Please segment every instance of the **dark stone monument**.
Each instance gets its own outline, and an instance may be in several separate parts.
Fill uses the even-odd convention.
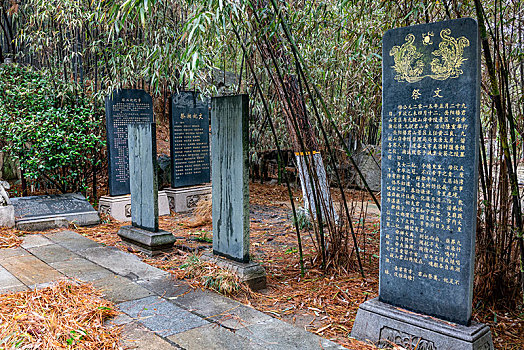
[[[150,255],[154,255],[171,248],[175,240],[174,236],[169,232],[158,230],[158,192],[156,140],[156,128],[154,123],[147,124],[129,124],[127,127],[129,151],[129,165],[131,200],[131,207],[132,225],[122,227],[118,233],[122,240]]]
[[[260,265],[250,263],[249,248],[249,209],[248,156],[249,140],[248,136],[249,128],[249,100],[247,95],[239,95],[237,96],[217,97],[212,99],[212,143],[213,147],[212,158],[212,210],[213,232],[213,254],[227,258],[228,264],[229,268],[236,273],[249,285],[256,289],[265,288],[265,271]]]
[[[116,91],[106,97],[105,103],[106,113],[106,120],[107,142],[109,157],[108,165],[109,169],[109,190],[111,196],[125,195],[130,193],[127,127],[128,124],[151,123],[154,121],[153,116],[153,105],[151,96],[145,90],[127,89]]]
[[[151,96],[145,90],[129,89],[118,90],[107,96],[105,101],[106,119],[106,126],[108,157],[109,191],[110,196],[105,196],[101,197],[99,205],[99,211],[110,215],[120,221],[129,221],[131,218],[131,205],[129,196],[130,192],[130,184],[128,150],[127,124],[146,124],[154,122],[153,111],[153,104]],[[166,193],[159,193],[160,215],[169,215],[168,201]]]
[[[209,138],[209,108],[207,100],[202,101],[196,92],[181,92],[171,97],[171,118],[170,122],[171,132],[171,157],[172,165],[171,169],[172,173],[171,177],[173,188],[196,185],[210,182],[210,161]]]
[[[84,196],[78,193],[70,193],[68,194],[34,196],[11,198],[11,203],[14,207],[16,227],[21,230],[30,231],[34,231],[60,227],[67,227],[70,221],[79,226],[87,226],[99,224],[99,218],[98,214]]]
[[[170,105],[171,155],[171,188],[167,188],[166,192],[169,198],[171,209],[176,212],[186,212],[196,207],[199,200],[210,195],[211,187],[207,184],[210,180],[210,156],[209,133],[209,108],[207,99],[202,101],[198,93],[185,91],[172,96]]]
[[[381,244],[379,298],[361,305],[352,333],[355,338],[382,342],[391,341],[404,345],[423,345],[423,349],[493,349],[488,326],[471,323],[472,298],[476,224],[480,90],[480,52],[477,23],[472,19],[466,18],[457,20],[401,28],[388,31],[383,38],[382,174]],[[461,326],[452,326],[438,319],[454,322]],[[399,312],[396,307],[408,310]],[[432,322],[428,316],[435,317]]]

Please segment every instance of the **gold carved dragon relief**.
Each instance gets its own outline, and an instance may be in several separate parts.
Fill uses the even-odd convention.
[[[392,68],[396,71],[395,79],[400,82],[405,81],[409,83],[415,83],[427,77],[437,80],[445,80],[449,78],[458,78],[463,72],[461,68],[463,63],[468,59],[463,58],[464,50],[470,43],[468,39],[464,37],[457,38],[451,37],[451,29],[443,29],[440,33],[441,40],[438,50],[433,51],[432,55],[437,57],[430,62],[431,74],[423,74],[425,66],[424,60],[421,59],[424,55],[418,51],[414,43],[416,37],[412,34],[408,34],[405,39],[406,42],[400,46],[394,46],[389,53],[394,59],[395,64]],[[423,39],[425,45],[428,40],[429,36]]]

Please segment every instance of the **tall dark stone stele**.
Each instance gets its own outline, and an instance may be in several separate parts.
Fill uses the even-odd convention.
[[[356,338],[363,338],[362,331],[367,327],[380,327],[380,339],[419,339],[421,348],[436,349],[491,349],[492,345],[488,327],[476,324],[470,326],[472,302],[477,206],[477,190],[480,93],[480,52],[477,23],[472,19],[463,19],[394,29],[387,32],[383,39],[382,170],[382,190],[379,299],[361,305],[352,333]],[[411,319],[408,313],[397,315],[394,306],[459,324],[455,328],[439,323],[413,321],[402,330],[391,324],[382,326],[372,319],[382,312],[388,319]],[[422,332],[418,325],[425,324],[427,328]],[[360,316],[368,312],[376,316]],[[366,334],[367,339],[373,339],[374,335]],[[460,338],[463,343],[454,343]]]
[[[170,113],[171,143],[171,177],[172,187],[176,188],[201,184],[210,182],[210,158],[209,135],[209,108],[207,100],[202,101],[197,93],[189,91],[190,92],[181,92],[172,96],[171,101]]]
[[[105,101],[106,119],[107,143],[108,152],[109,190],[111,196],[126,195],[130,193],[128,149],[127,125],[139,123],[153,123],[153,106],[151,96],[143,90],[129,89],[122,90],[118,90],[107,96]]]
[[[245,263],[249,262],[249,219],[248,154],[249,141],[248,134],[249,100],[247,95],[240,95],[236,96],[218,97],[212,99],[212,143],[213,147],[212,158],[212,206],[213,228],[213,253],[236,261]]]

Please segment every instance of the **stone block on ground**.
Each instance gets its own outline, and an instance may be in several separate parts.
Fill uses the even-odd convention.
[[[121,227],[118,232],[118,236],[127,244],[145,253],[150,256],[157,255],[167,251],[171,250],[176,239],[170,232],[159,230],[157,232],[153,232],[129,225]]]
[[[121,276],[127,277],[133,280],[152,278],[166,276],[168,273],[143,262],[136,256],[129,253],[123,252],[115,248],[109,247],[98,247],[79,251],[78,254],[91,261],[103,267],[104,267]]]
[[[53,222],[59,227],[64,227],[64,221],[71,222],[79,226],[87,226],[99,224],[99,218],[98,214],[82,194],[74,193],[67,194],[20,197],[12,198],[11,201],[14,206],[16,224],[19,229],[28,230],[39,230],[42,228],[53,228]]]
[[[170,336],[168,339],[185,349],[220,350],[265,350],[266,348],[254,343],[251,343],[250,339],[240,336],[233,332],[216,324],[211,324],[196,328]]]
[[[16,256],[0,261],[3,267],[24,284],[30,287],[34,285],[56,281],[66,277],[34,256],[30,255],[25,256]]]
[[[105,298],[115,303],[119,303],[147,297],[153,295],[154,293],[138,285],[127,278],[116,275],[110,275],[110,276],[92,281],[94,286],[102,291]]]
[[[409,348],[440,350],[454,349],[469,350],[489,350],[494,348],[489,327],[485,325],[474,323],[470,326],[456,324],[404,310],[381,302],[375,298],[360,305],[351,334],[356,339],[364,341],[368,340],[373,342],[380,347],[384,347],[396,344]]]
[[[50,264],[52,267],[68,277],[76,279],[87,282],[100,279],[114,275],[112,272],[89,261],[85,259],[77,257],[76,259],[51,263]]]
[[[192,290],[186,283],[179,280],[174,276],[170,274],[159,277],[140,279],[136,281],[137,284],[165,298],[175,298],[184,295]]]
[[[76,259],[80,257],[71,251],[57,244],[50,244],[48,245],[40,246],[27,249],[29,252],[41,260],[48,264],[62,261],[66,261]]]
[[[158,334],[165,337],[194,328],[209,324],[209,322],[173,304],[168,302],[164,299],[157,296],[152,296],[145,298],[122,303],[118,305],[119,309],[142,324],[149,329]]]
[[[0,227],[4,227],[11,228],[15,226],[15,215],[14,206],[12,205],[6,205],[4,206],[0,205]]]
[[[121,196],[102,196],[99,201],[98,212],[106,214],[119,221],[126,222],[131,221],[131,195],[123,195]],[[165,191],[158,191],[158,210],[159,216],[166,216],[170,215],[170,207],[168,195]]]
[[[0,266],[0,293],[4,294],[2,293],[9,291],[18,291],[27,289],[27,287],[19,280],[7,270],[4,268]]]
[[[203,185],[201,186],[195,186],[179,188],[168,188],[164,189],[169,201],[169,206],[172,211],[177,213],[181,213],[188,212],[192,210],[196,207],[198,203],[201,199],[205,199],[210,197],[212,188],[208,185]]]
[[[237,329],[256,324],[271,319],[271,317],[251,307],[247,306],[211,291],[196,289],[177,298],[170,298],[170,301],[192,312],[224,326],[230,329]]]
[[[62,246],[74,252],[76,252],[87,249],[91,248],[102,247],[100,243],[94,241],[75,232],[66,230],[47,234],[44,236],[53,242]]]
[[[211,262],[222,268],[230,271],[239,277],[240,281],[247,284],[254,291],[266,288],[266,273],[264,268],[259,264],[254,262],[242,263],[216,256],[207,252],[201,255],[200,259]]]
[[[44,236],[40,234],[28,234],[23,237],[23,242],[21,245],[22,248],[26,249],[43,246],[46,245],[53,244],[53,242]]]
[[[172,345],[161,337],[148,330],[137,322],[127,323],[123,328],[122,333],[122,345],[124,349],[143,350],[177,350],[181,348]]]
[[[316,335],[295,327],[283,321],[272,318],[266,321],[237,330],[235,334],[248,338],[252,342],[260,345],[267,349],[277,350],[281,349],[292,350],[316,350],[320,349],[327,350],[342,350],[346,348],[333,342]]]

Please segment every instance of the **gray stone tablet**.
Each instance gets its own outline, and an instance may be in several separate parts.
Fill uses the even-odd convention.
[[[247,95],[239,95],[237,96],[218,97],[212,99],[211,121],[212,129],[212,202],[213,234],[213,253],[241,262],[249,262],[249,197],[248,174],[248,149],[249,145],[248,132],[249,100]]]

